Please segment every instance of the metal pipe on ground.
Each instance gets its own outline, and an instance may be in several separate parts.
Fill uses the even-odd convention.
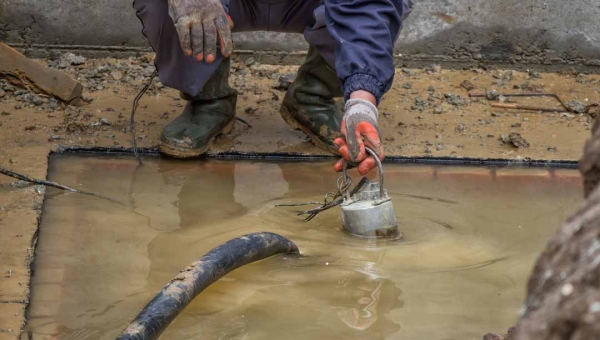
[[[214,282],[234,270],[244,265],[270,257],[277,254],[298,253],[298,248],[293,242],[282,236],[272,233],[263,232],[245,235],[231,240],[215,248],[184,269],[161,290],[142,310],[116,340],[153,340],[158,338],[162,333],[187,305],[201,292]]]

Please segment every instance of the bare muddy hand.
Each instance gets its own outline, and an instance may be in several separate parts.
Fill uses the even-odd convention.
[[[221,52],[224,57],[229,57],[233,49],[233,45],[231,31],[233,24],[230,18],[226,14],[219,0],[168,0],[169,6],[169,14],[175,25],[180,40],[181,48],[187,56],[192,56],[199,61],[205,60],[208,63],[212,63],[216,58],[217,42],[217,38],[221,48]]]

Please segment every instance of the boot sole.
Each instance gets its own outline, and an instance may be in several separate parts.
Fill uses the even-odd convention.
[[[319,148],[328,152],[332,153],[333,155],[340,156],[338,148],[334,145],[330,145],[324,142],[315,134],[311,130],[306,127],[292,115],[289,109],[284,105],[282,105],[280,111],[281,116],[284,120],[292,129],[301,131],[307,135],[308,135],[314,145]]]
[[[233,130],[236,120],[234,116],[231,121],[224,127],[222,131],[210,139],[205,148],[197,149],[193,149],[189,148],[181,147],[162,141],[159,144],[159,148],[160,152],[171,157],[176,158],[182,159],[199,157],[204,154],[209,150],[216,139],[220,136],[224,134],[229,134]]]

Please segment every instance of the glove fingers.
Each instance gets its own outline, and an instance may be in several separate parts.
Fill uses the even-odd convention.
[[[188,19],[183,19],[178,21],[176,25],[176,30],[178,34],[181,48],[186,56],[192,56],[193,50],[191,39],[191,23]]]
[[[339,149],[340,155],[341,153],[342,158],[349,162],[352,162],[349,149],[347,145],[340,147]]]
[[[358,170],[361,175],[365,176],[372,170],[377,167],[377,164],[375,160],[371,155],[364,160],[359,164]]]
[[[203,36],[204,34],[202,25],[198,22],[191,27],[191,41],[193,52],[194,57],[197,61],[201,61],[204,59],[205,55],[203,51]]]
[[[231,35],[231,31],[229,23],[225,15],[220,17],[216,20],[216,25],[218,33],[219,39],[219,43],[221,48],[221,52],[224,57],[229,57],[233,50],[233,43]]]
[[[342,172],[344,167],[345,159],[342,158],[337,161],[334,166],[334,170],[337,172]]]
[[[383,145],[381,142],[378,134],[367,134],[365,135],[364,136],[364,144],[375,152],[382,161],[385,158]]]
[[[216,56],[217,34],[217,30],[214,21],[203,21],[204,39],[204,52],[205,58],[207,63],[210,63],[214,61]]]
[[[339,148],[338,149],[344,146],[348,146],[347,145],[346,141],[344,137],[337,137],[333,142],[335,146]]]

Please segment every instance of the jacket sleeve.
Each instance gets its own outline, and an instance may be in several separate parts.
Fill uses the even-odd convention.
[[[412,4],[411,0],[325,0],[325,11],[328,30],[335,42],[335,65],[346,99],[355,91],[364,90],[373,94],[376,98],[378,103],[381,98],[391,87],[395,71],[393,61],[393,47],[402,27],[402,18],[407,16]]]

